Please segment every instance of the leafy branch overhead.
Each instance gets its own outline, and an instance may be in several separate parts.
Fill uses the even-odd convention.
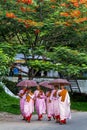
[[[69,76],[76,75],[81,75],[82,73],[87,71],[87,57],[86,59],[87,51],[87,0],[60,0],[62,1],[56,0],[8,0],[0,0],[0,48],[1,48],[3,52],[2,54],[7,56],[9,66],[12,61],[13,63],[13,57],[18,53],[23,53],[24,55],[26,64],[28,67],[33,69],[33,75],[29,70],[28,75],[29,76],[35,75],[39,70],[49,71],[47,70],[55,70],[62,73],[62,74],[67,76],[68,74]],[[31,57],[32,60],[28,60],[30,59],[27,57]],[[41,56],[41,61],[40,59]]]

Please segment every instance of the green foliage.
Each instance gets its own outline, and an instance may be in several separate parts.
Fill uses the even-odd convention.
[[[87,111],[87,94],[83,93],[79,93],[75,92],[72,94],[70,94],[71,104],[71,108],[72,110],[83,111]],[[84,107],[83,108],[83,106],[84,106]]]
[[[8,69],[7,68],[8,65],[11,60],[9,56],[3,52],[3,51],[0,47],[0,77],[5,75],[6,74]]]
[[[0,47],[3,51],[4,54],[6,54],[9,57],[10,60],[9,61],[11,61],[12,62],[14,59],[13,58],[15,56],[16,52],[15,52],[15,48],[14,45],[11,44],[6,42],[2,42],[2,43],[0,43]],[[8,60],[8,59],[7,60]]]
[[[2,81],[10,91],[16,95],[17,95],[17,94],[19,90],[17,86],[16,85],[17,83],[9,80],[7,79],[3,79],[3,81]]]
[[[28,64],[36,70],[40,69],[38,70],[48,71],[53,69],[54,68],[54,64],[48,61],[40,60],[33,60],[35,61],[29,60]]]
[[[77,50],[72,50],[71,48],[67,47],[60,46],[58,47],[53,48],[53,52],[51,56],[51,54],[48,56],[52,58],[55,63],[57,68],[55,69],[58,70],[60,72],[61,72],[68,76],[78,76],[87,70],[87,55],[86,53],[82,53]]]
[[[2,93],[4,90],[2,86],[0,84],[0,92]]]
[[[5,93],[4,90],[2,91],[0,91],[0,111],[3,112],[7,112],[15,114],[20,114],[19,101],[19,99],[14,98]],[[2,90],[2,86],[0,84],[0,90]]]
[[[71,100],[71,101],[76,102],[87,102],[87,94],[85,93],[81,93],[75,92],[70,94]]]
[[[87,111],[87,102],[71,102],[71,108],[72,110],[83,111]],[[84,107],[83,108],[83,106],[84,106]]]

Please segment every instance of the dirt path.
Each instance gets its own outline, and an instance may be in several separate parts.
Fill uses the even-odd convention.
[[[25,122],[23,119],[22,115],[17,115],[5,112],[0,112],[0,122]],[[30,120],[34,120],[37,121],[37,117],[39,117],[35,114],[36,115],[32,115],[32,119]],[[47,115],[44,115],[43,118],[43,120],[47,120]]]
[[[5,112],[0,112],[0,121],[4,121],[13,122],[17,121],[17,122],[22,120],[22,116],[21,115],[17,115]],[[78,111],[72,110],[71,113],[77,112]],[[32,117],[37,119],[37,115],[35,115]],[[46,118],[46,116],[44,117]],[[45,119],[45,120],[46,120],[47,119]]]
[[[12,120],[12,122],[21,120],[22,118],[22,116],[20,115],[16,115],[5,112],[0,112],[0,121],[6,121],[11,122]]]

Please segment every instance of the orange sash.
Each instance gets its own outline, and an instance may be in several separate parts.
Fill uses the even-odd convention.
[[[26,101],[29,102],[31,98],[29,95],[29,94],[32,95],[34,94],[32,93],[28,93],[26,96]]]
[[[61,101],[64,102],[65,100],[66,95],[67,91],[65,88],[64,90],[62,90],[59,94],[60,97],[61,95]]]

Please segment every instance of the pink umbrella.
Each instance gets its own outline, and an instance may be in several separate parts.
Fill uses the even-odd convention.
[[[37,81],[31,80],[24,80],[20,82],[16,85],[18,86],[25,87],[32,87],[37,86],[39,85],[35,82]]]
[[[70,83],[65,79],[55,79],[48,84],[50,85],[59,85],[63,84],[66,85],[70,85]]]
[[[42,81],[44,82],[40,82],[39,85],[42,86],[43,86],[50,89],[54,89],[54,86],[53,85],[49,85],[49,82],[47,81]]]

